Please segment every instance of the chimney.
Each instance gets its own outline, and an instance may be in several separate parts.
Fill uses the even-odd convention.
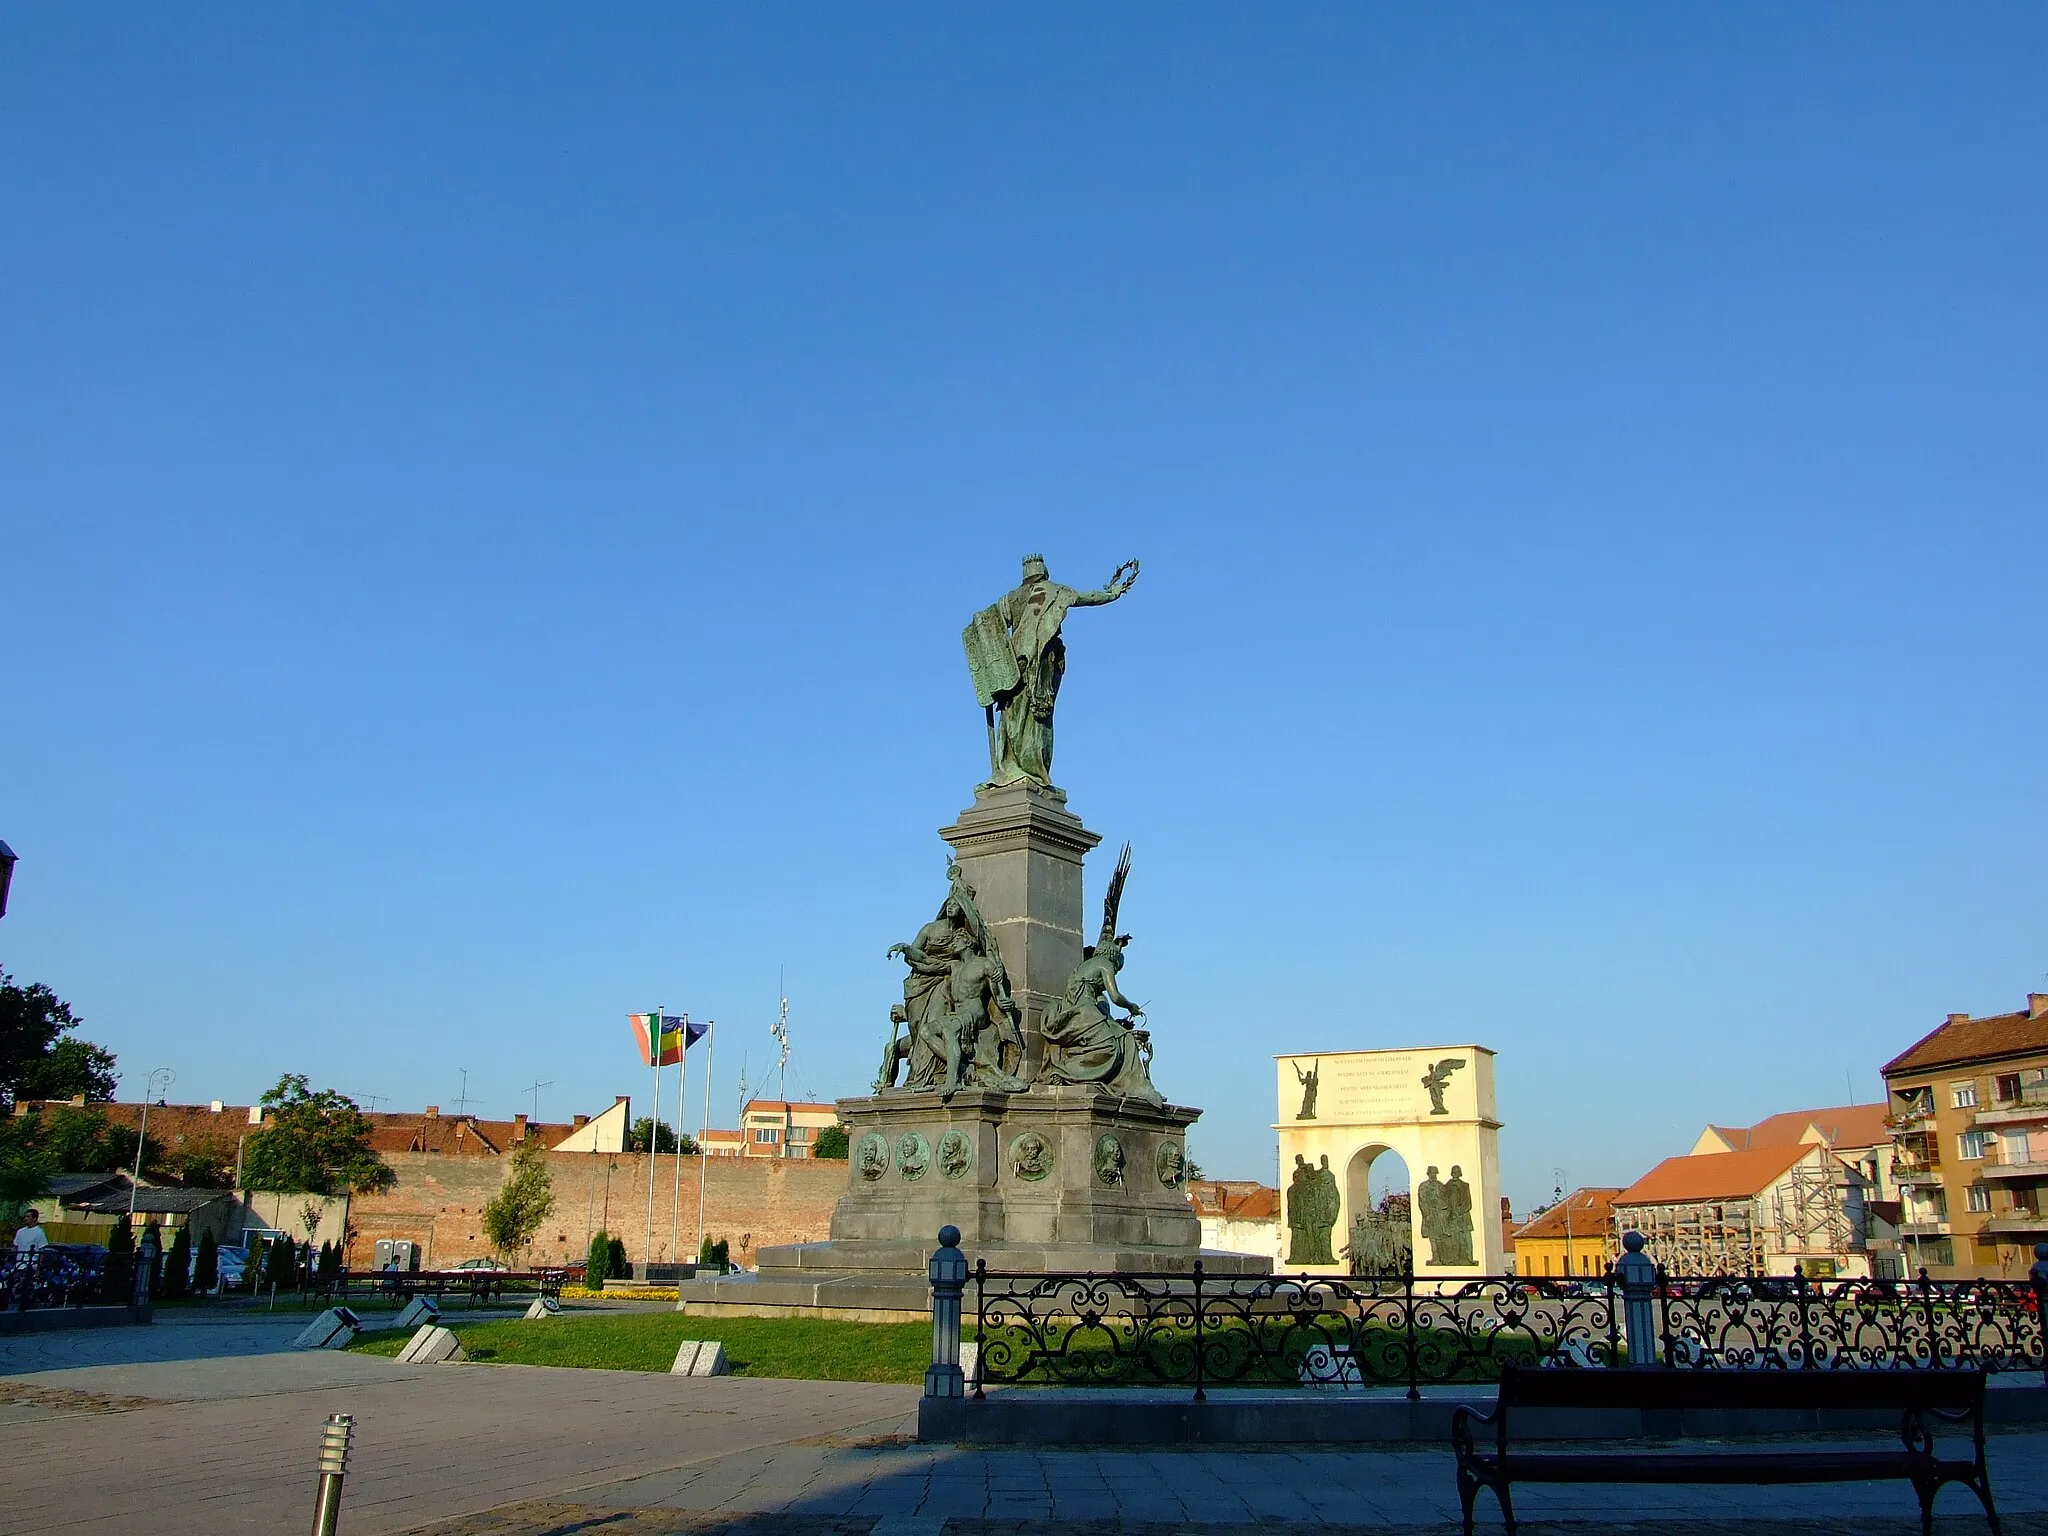
[[[439,1114],[438,1106],[430,1105],[425,1108],[424,1114],[428,1118],[438,1118]]]
[[[2030,1018],[2037,1018],[2048,1013],[2048,994],[2040,993],[2028,993],[2027,998],[2027,1013]]]
[[[262,1123],[264,1111],[259,1104],[248,1109],[248,1124],[259,1127]]]
[[[581,1114],[577,1114],[573,1116],[572,1129],[580,1129],[589,1122],[589,1117]]]
[[[514,1118],[513,1135],[513,1141],[523,1141],[528,1135],[528,1115],[524,1113],[517,1113]]]
[[[615,1095],[614,1105],[626,1103],[629,1101],[629,1095]]]
[[[83,1107],[86,1102],[85,1096],[81,1094],[70,1097],[69,1104],[74,1107]]]
[[[1947,1015],[1946,1024],[1953,1025],[1969,1021],[1971,1016],[1967,1013],[1951,1013]]]

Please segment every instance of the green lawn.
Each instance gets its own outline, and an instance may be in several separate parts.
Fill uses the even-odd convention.
[[[734,1375],[801,1379],[920,1383],[930,1359],[929,1324],[871,1324],[805,1319],[703,1318],[672,1312],[471,1322],[445,1312],[442,1321],[454,1330],[470,1360],[498,1363],[667,1372],[682,1339],[723,1342]],[[381,1330],[361,1335],[347,1347],[357,1351],[394,1357],[411,1337],[406,1330]]]

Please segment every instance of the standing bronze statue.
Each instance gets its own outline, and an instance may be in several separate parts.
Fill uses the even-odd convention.
[[[1120,566],[1104,589],[1083,592],[1050,581],[1042,556],[1025,557],[1022,584],[973,617],[962,637],[978,703],[984,706],[991,762],[990,783],[999,785],[1024,781],[1049,787],[1053,745],[1053,714],[1065,664],[1065,647],[1059,631],[1070,608],[1103,605],[1119,599],[1137,579],[1138,562],[1132,559]]]

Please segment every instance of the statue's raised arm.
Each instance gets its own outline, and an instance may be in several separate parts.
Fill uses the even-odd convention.
[[[984,707],[991,764],[990,784],[1028,783],[1050,787],[1054,707],[1065,667],[1065,646],[1059,630],[1072,607],[1099,606],[1118,600],[1135,583],[1139,562],[1126,560],[1103,589],[1084,593],[1051,581],[1043,557],[1034,554],[1024,559],[1021,584],[972,618],[962,637],[977,702]]]

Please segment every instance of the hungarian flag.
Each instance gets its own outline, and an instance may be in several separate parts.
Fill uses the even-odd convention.
[[[644,1064],[655,1066],[674,1064],[683,1060],[687,1046],[694,1043],[706,1033],[709,1025],[682,1016],[647,1014],[628,1014]]]

